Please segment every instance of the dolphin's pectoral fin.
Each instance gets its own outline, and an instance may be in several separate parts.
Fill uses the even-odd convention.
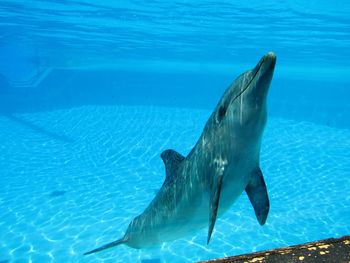
[[[213,231],[217,216],[219,204],[221,189],[222,184],[222,180],[223,176],[221,174],[219,177],[218,175],[216,182],[214,182],[214,184],[211,190],[210,201],[210,205],[209,210],[210,208],[209,215],[209,224],[207,240],[207,244],[209,244],[212,232]]]
[[[179,165],[185,158],[184,156],[174,150],[170,149],[166,150],[161,153],[161,157],[165,165],[166,171],[166,175],[167,177],[173,175],[174,173],[177,169]]]
[[[260,225],[264,225],[266,221],[268,214],[270,205],[269,204],[269,200],[267,191],[263,175],[260,168],[258,166],[258,168],[254,170],[250,181],[245,189],[248,196],[252,205],[253,205],[256,216],[260,224]]]

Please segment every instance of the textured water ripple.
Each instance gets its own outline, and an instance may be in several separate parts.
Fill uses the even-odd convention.
[[[0,168],[0,261],[21,262],[148,262],[188,262],[293,244],[326,237],[343,235],[350,233],[350,200],[347,187],[350,183],[350,131],[321,126],[310,123],[270,118],[265,132],[262,150],[261,163],[270,195],[271,209],[267,224],[261,228],[258,223],[245,193],[217,223],[210,245],[206,245],[206,229],[186,238],[162,245],[161,249],[137,250],[124,246],[84,258],[82,253],[97,246],[121,237],[131,219],[142,211],[152,199],[164,180],[164,169],[159,155],[164,149],[173,148],[186,155],[196,142],[209,115],[208,111],[149,107],[111,106],[107,107],[87,107],[51,112],[0,117],[0,139],[1,143]]]

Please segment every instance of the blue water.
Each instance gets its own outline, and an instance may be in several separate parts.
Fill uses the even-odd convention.
[[[93,1],[89,0],[63,1],[23,1],[14,0],[0,2],[0,262],[192,262],[268,249],[331,237],[339,237],[350,233],[350,103],[350,1],[338,1],[336,5],[326,1],[292,1],[288,3],[252,1],[234,4],[229,1],[146,1]],[[195,235],[164,244],[160,248],[139,250],[123,246],[101,253],[83,257],[83,252],[122,237],[131,219],[143,211],[164,181],[164,167],[159,155],[164,149],[173,148],[186,155],[196,142],[208,117],[225,89],[237,75],[255,66],[260,56],[273,49],[278,59],[268,101],[269,115],[261,151],[261,164],[270,196],[271,208],[266,226],[260,227],[245,192],[226,214],[217,220],[210,244],[206,245],[207,229],[200,230]]]

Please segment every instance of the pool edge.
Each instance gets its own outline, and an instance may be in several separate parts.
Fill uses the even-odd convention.
[[[338,238],[332,238],[321,240],[290,246],[269,250],[229,257],[225,258],[202,261],[200,262],[205,263],[222,262],[226,263],[253,262],[272,262],[270,263],[279,262],[346,262],[350,262],[350,235],[349,235]]]

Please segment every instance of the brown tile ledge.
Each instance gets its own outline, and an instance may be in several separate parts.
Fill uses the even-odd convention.
[[[219,259],[204,261],[202,263],[249,263],[262,263],[260,262],[279,263],[281,262],[286,263],[298,262],[309,263],[313,262],[342,263],[350,263],[350,236],[344,236],[340,238],[333,238],[292,246],[269,250],[236,256]]]

